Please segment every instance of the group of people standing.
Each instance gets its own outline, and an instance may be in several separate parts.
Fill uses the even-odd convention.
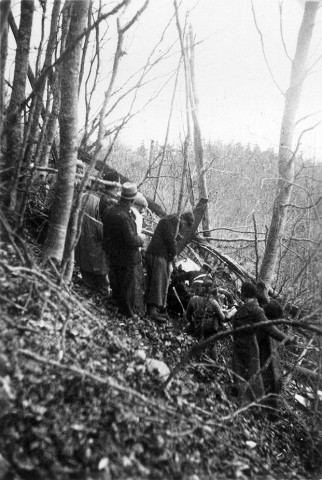
[[[262,294],[252,282],[244,282],[241,288],[241,298],[243,303],[238,309],[233,319],[233,324],[235,331],[233,343],[233,370],[236,393],[241,403],[260,402],[263,408],[267,410],[271,419],[278,419],[278,395],[282,388],[282,380],[278,350],[281,341],[284,345],[296,345],[295,337],[287,335],[269,322],[269,320],[275,320],[283,318],[283,310],[279,302]]]
[[[121,314],[134,318],[139,315],[146,315],[159,322],[165,322],[167,318],[167,297],[172,266],[176,260],[178,232],[190,228],[194,220],[192,212],[185,212],[179,217],[175,215],[167,215],[160,220],[146,249],[142,250],[144,239],[142,233],[143,217],[148,205],[146,199],[137,189],[136,184],[128,182],[121,184],[117,173],[112,172],[103,177],[107,182],[102,192],[87,191],[83,197],[83,221],[75,257],[85,283],[89,286],[107,293],[111,291],[112,298]],[[208,265],[204,264],[199,272],[179,273],[177,277],[186,282],[201,283],[197,290],[189,296],[185,308],[178,297],[183,310],[187,333],[197,334],[200,339],[216,333],[226,321],[231,321],[236,332],[233,337],[233,363],[232,368],[236,393],[242,403],[256,401],[266,396],[266,405],[273,410],[277,408],[277,396],[281,388],[275,342],[292,343],[285,334],[267,321],[283,317],[283,311],[278,303],[261,294],[253,283],[246,282],[242,285],[239,302],[240,306],[236,309],[236,302],[231,293],[215,284],[209,271]],[[172,281],[173,285],[179,285]]]
[[[179,220],[178,215],[167,215],[159,221],[146,251],[142,251],[144,240],[142,233],[143,216],[148,204],[145,198],[137,189],[136,183],[126,182],[120,185],[120,180],[116,172],[110,172],[102,178],[108,182],[103,191],[95,192],[85,192],[83,199],[84,216],[79,240],[76,249],[75,258],[84,281],[89,286],[106,292],[111,289],[112,297],[120,313],[128,317],[147,314],[156,321],[163,322],[167,318],[166,305],[167,293],[172,264],[176,256],[176,238],[181,225],[193,223],[193,215],[189,212],[182,214]]]
[[[278,418],[279,394],[282,388],[282,377],[279,358],[279,348],[281,344],[288,345],[296,344],[294,337],[289,337],[269,321],[282,319],[284,315],[283,309],[278,301],[263,293],[262,285],[249,282],[243,282],[238,297],[227,289],[218,285],[208,265],[204,264],[199,272],[177,272],[170,285],[180,294],[185,323],[185,331],[201,340],[214,335],[225,328],[229,322],[229,329],[234,330],[232,356],[232,372],[234,385],[232,391],[240,405],[255,403],[258,412],[266,412],[271,420]],[[217,358],[216,342],[211,347],[211,353],[213,357]],[[183,294],[182,285],[186,285],[184,294],[188,288],[189,294],[188,299]]]

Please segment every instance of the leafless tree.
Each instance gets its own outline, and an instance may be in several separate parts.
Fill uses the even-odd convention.
[[[290,202],[292,187],[294,180],[294,163],[296,153],[293,148],[293,140],[296,116],[307,71],[307,65],[309,50],[314,24],[315,17],[319,6],[318,2],[307,1],[305,5],[302,21],[298,36],[296,52],[292,65],[290,84],[285,96],[285,104],[280,136],[278,164],[279,174],[277,188],[273,208],[272,217],[267,240],[267,244],[261,266],[260,271],[260,277],[266,282],[272,282],[279,253],[280,241],[285,229],[287,218],[287,209],[286,205]]]
[[[0,140],[2,135],[3,121],[4,102],[5,88],[5,70],[6,62],[8,51],[8,16],[10,9],[10,0],[1,0],[0,5]]]
[[[56,194],[55,201],[52,208],[50,219],[50,229],[43,250],[43,260],[54,259],[61,263],[64,253],[66,234],[72,205],[75,179],[78,141],[77,137],[78,133],[78,93],[82,43],[79,39],[75,45],[75,40],[78,40],[84,30],[89,4],[89,0],[71,0],[71,13],[70,24],[66,42],[66,50],[73,44],[73,49],[69,50],[62,62],[61,85],[61,106],[59,119],[60,127],[60,152],[58,170]]]
[[[2,178],[4,185],[3,201],[10,211],[14,212],[16,207],[17,195],[17,190],[22,161],[22,148],[23,142],[22,119],[22,104],[25,98],[26,83],[29,60],[29,52],[33,18],[34,8],[34,0],[21,0],[21,12],[15,63],[15,69],[11,95],[9,105],[6,114],[6,119],[4,131],[6,142],[5,167]]]
[[[187,50],[189,53],[189,73],[190,79],[189,98],[194,129],[194,147],[195,159],[197,174],[197,180],[199,199],[208,199],[208,190],[206,178],[206,172],[204,164],[204,155],[198,113],[198,103],[199,103],[196,90],[195,67],[195,39],[193,33],[192,27],[190,24],[187,40]],[[202,221],[202,226],[206,236],[210,228],[208,206],[204,210],[204,215]]]

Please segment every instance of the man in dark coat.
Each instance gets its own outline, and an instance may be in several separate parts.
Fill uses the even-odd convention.
[[[102,180],[110,182],[110,184],[104,185],[104,187],[100,189],[100,195],[99,212],[101,219],[103,216],[103,214],[106,208],[114,205],[118,203],[119,198],[118,194],[121,187],[120,182],[120,178],[117,172],[111,171],[102,176]]]
[[[281,372],[280,365],[280,361],[277,342],[271,336],[260,331],[256,334],[260,352],[260,362],[265,393],[265,394],[269,396],[265,402],[272,410],[269,412],[272,420],[278,409],[278,394],[280,393],[282,386]],[[265,303],[262,307],[264,310],[266,318],[270,320],[275,320],[283,318],[284,314],[283,310],[279,302],[273,299]],[[290,339],[287,343],[291,343]]]
[[[135,184],[126,181],[122,187],[120,201],[115,205],[105,209],[102,218],[103,224],[104,246],[108,256],[110,269],[110,281],[113,295],[120,312],[129,318],[135,316],[135,284],[134,280],[137,276],[134,269],[140,268],[141,261],[141,257],[139,249],[143,244],[143,240],[141,236],[137,234],[136,225],[130,210],[137,193],[137,188]]]
[[[171,269],[171,263],[174,259],[176,255],[176,234],[178,223],[178,217],[175,215],[167,215],[159,221],[147,250],[145,258],[147,274],[146,283],[146,294],[147,312],[150,317],[158,321],[165,321],[165,319],[158,310],[162,310],[166,308],[167,293]]]
[[[147,312],[152,319],[163,322],[168,315],[166,311],[167,305],[167,295],[172,265],[175,261],[177,245],[176,236],[179,230],[186,228],[191,227],[194,218],[192,212],[185,212],[180,217],[180,224],[177,215],[167,215],[160,220],[154,232],[152,239],[147,249],[145,258],[147,274],[146,285],[146,294]]]
[[[257,400],[264,396],[265,392],[263,376],[261,371],[260,350],[258,342],[258,338],[265,336],[269,336],[279,341],[285,340],[286,336],[285,334],[272,325],[257,327],[254,326],[251,330],[243,331],[234,334],[233,355],[233,368],[235,384],[238,390],[240,400],[247,403],[251,401]],[[241,290],[241,294],[244,304],[238,309],[234,319],[234,328],[248,325],[252,326],[259,322],[267,321],[264,311],[259,305],[257,299],[257,291],[256,286],[249,282],[245,282],[242,286]]]

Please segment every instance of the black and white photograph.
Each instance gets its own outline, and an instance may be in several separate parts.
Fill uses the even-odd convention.
[[[322,480],[322,0],[0,0],[0,480]]]

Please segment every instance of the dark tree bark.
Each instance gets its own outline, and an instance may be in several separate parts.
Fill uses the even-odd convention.
[[[17,186],[20,172],[21,164],[22,132],[22,104],[25,98],[26,83],[29,61],[29,51],[34,9],[34,0],[21,0],[21,9],[20,24],[18,34],[13,85],[5,123],[4,134],[6,139],[7,145],[5,157],[5,167],[2,179],[4,186],[4,203],[10,211],[15,211],[17,196]]]
[[[5,68],[8,51],[8,16],[10,9],[10,0],[2,0],[0,3],[0,138],[1,140],[3,125],[3,116],[5,100],[4,96],[5,94],[5,84],[4,80],[5,76]]]
[[[37,134],[40,116],[43,108],[43,99],[47,78],[48,77],[40,75],[40,80],[32,100],[31,113],[29,120],[30,124],[30,130],[24,161],[24,165],[28,167],[30,164],[32,157]],[[53,6],[51,17],[50,35],[49,35],[44,63],[42,71],[47,70],[51,63],[57,39],[58,24],[61,4],[61,0],[55,0]]]
[[[10,6],[11,0],[1,0],[0,3],[0,40],[1,40],[3,33],[7,30],[8,26],[8,15],[10,10]]]
[[[11,10],[8,15],[8,20],[10,28],[16,41],[17,44],[18,42],[18,33],[19,31],[12,13]],[[31,87],[33,87],[35,82],[35,76],[29,64],[28,65],[28,79],[30,83]]]

